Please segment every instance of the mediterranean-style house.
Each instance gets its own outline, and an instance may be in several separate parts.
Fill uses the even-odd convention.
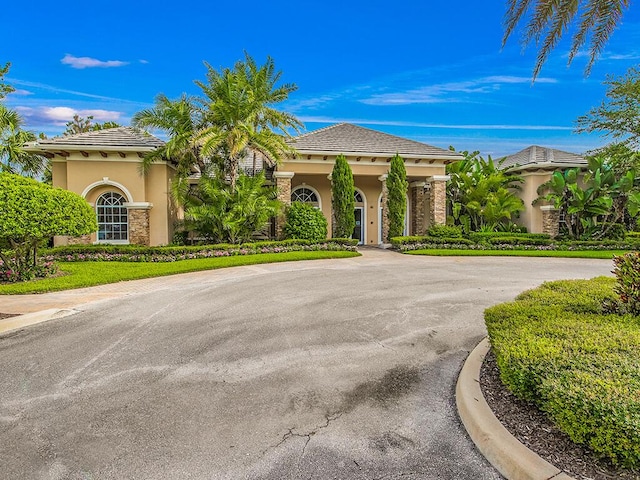
[[[514,222],[525,227],[529,233],[547,233],[554,237],[558,234],[561,221],[560,212],[544,202],[532,204],[538,197],[537,189],[550,179],[552,174],[557,171],[563,171],[570,168],[578,168],[585,171],[588,163],[586,159],[577,154],[539,146],[530,146],[501,160],[501,167],[522,177],[524,181],[521,189],[517,194],[524,201],[525,209]]]
[[[321,210],[327,219],[331,236],[331,174],[336,156],[344,154],[354,174],[357,225],[353,235],[364,245],[382,244],[387,232],[384,210],[386,202],[386,178],[391,158],[397,153],[404,159],[409,183],[406,234],[424,234],[430,225],[446,223],[446,164],[463,159],[460,154],[425,144],[347,123],[341,123],[304,134],[290,140],[298,155],[273,166],[261,160],[257,166],[266,170],[267,178],[278,187],[279,199],[288,204],[293,201],[309,202]],[[36,141],[27,145],[27,150],[45,155],[51,159],[53,184],[79,194],[96,209],[99,228],[94,234],[79,239],[55,238],[56,245],[71,243],[108,243],[158,245],[171,243],[174,226],[180,212],[173,206],[169,192],[172,180],[175,176],[175,168],[171,161],[154,163],[145,174],[141,171],[142,160],[147,153],[163,145],[162,140],[128,126]],[[256,162],[242,164],[246,171],[256,170]],[[281,235],[282,219],[278,219],[275,236]]]

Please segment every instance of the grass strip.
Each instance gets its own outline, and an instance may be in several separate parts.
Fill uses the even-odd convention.
[[[582,250],[570,251],[548,250],[477,250],[455,249],[423,249],[403,252],[410,255],[443,256],[502,256],[525,257],[545,257],[568,258],[610,259],[614,256],[626,253],[624,250]]]
[[[36,280],[25,282],[0,285],[0,294],[24,294],[41,293],[73,289],[124,281],[223,268],[248,265],[294,261],[324,259],[347,258],[360,256],[358,252],[344,251],[297,251],[293,252],[261,254],[188,260],[165,263],[117,262],[94,262],[60,263],[61,276]]]

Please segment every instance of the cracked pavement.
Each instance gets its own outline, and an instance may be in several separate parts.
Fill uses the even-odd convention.
[[[545,280],[609,275],[611,261],[596,260],[469,257],[465,258],[410,257],[384,251],[366,250],[361,258],[254,266],[160,278],[156,284],[129,282],[130,293],[74,306],[80,313],[0,336],[0,456],[3,479],[99,479],[119,478],[154,479],[497,479],[501,477],[473,447],[455,411],[454,387],[462,362],[486,332],[481,313],[489,305],[508,300]]]

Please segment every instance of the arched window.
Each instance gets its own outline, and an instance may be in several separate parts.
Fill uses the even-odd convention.
[[[356,204],[364,204],[364,201],[363,196],[361,192],[357,190],[355,190],[354,199]]]
[[[126,199],[121,195],[115,192],[108,192],[101,195],[97,200],[96,205],[98,225],[98,242],[105,242],[124,243],[128,241],[128,214],[127,209],[124,205]]]
[[[294,189],[291,194],[291,202],[298,202],[309,203],[318,208],[320,207],[319,199],[318,195],[316,191],[306,186],[299,186]]]

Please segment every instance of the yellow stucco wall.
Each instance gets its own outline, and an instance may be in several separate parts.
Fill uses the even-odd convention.
[[[140,170],[141,160],[136,153],[126,153],[124,158],[116,152],[107,152],[106,158],[98,152],[89,152],[86,157],[79,152],[71,152],[68,157],[56,156],[53,161],[53,184],[81,195],[86,192],[85,198],[89,204],[94,205],[98,197],[105,192],[114,191],[124,196],[127,202],[142,203],[148,202],[153,205],[149,211],[150,245],[158,245],[170,243],[173,235],[174,213],[170,203],[170,182],[173,176],[173,170],[165,164],[153,164],[145,177]],[[94,233],[91,238],[92,243],[97,240]],[[58,238],[57,243],[63,242]]]
[[[542,213],[539,206],[545,204],[543,202],[534,206],[531,203],[539,196],[537,192],[538,187],[550,179],[551,173],[546,170],[541,172],[529,172],[521,174],[524,182],[520,191],[515,193],[523,200],[525,209],[515,223],[526,227],[529,233],[542,233]]]

